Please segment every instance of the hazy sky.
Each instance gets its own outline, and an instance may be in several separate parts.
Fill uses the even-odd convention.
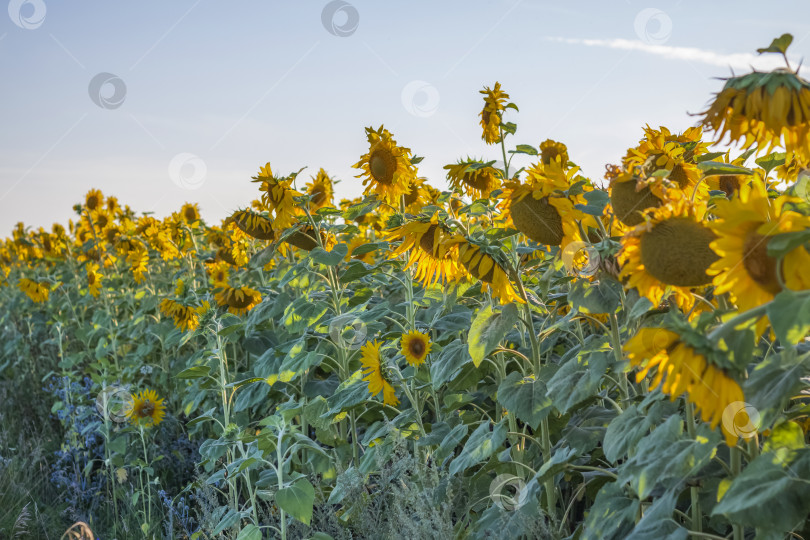
[[[322,167],[339,179],[338,197],[358,196],[363,189],[352,166],[367,149],[363,127],[385,125],[400,143],[424,158],[419,171],[438,187],[446,186],[442,166],[467,155],[497,160],[501,150],[484,145],[477,122],[481,104],[479,89],[498,80],[521,109],[507,118],[519,125],[513,142],[537,145],[548,137],[567,143],[570,156],[590,178],[602,178],[605,163],[617,162],[628,147],[636,144],[646,123],[684,130],[723,83],[715,78],[746,71],[752,62],[761,68],[774,65],[752,53],[786,31],[795,35],[790,58],[799,61],[810,49],[810,2],[687,1],[547,2],[528,0],[352,1],[80,0],[3,0],[9,8],[0,12],[0,236],[7,236],[17,220],[36,227],[72,217],[72,207],[93,186],[137,210],[166,215],[187,201],[198,202],[209,223],[248,203],[258,194],[249,179],[269,160],[274,171],[285,174],[305,166],[304,179]]]

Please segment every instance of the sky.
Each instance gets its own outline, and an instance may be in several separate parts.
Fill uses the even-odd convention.
[[[305,182],[322,167],[338,181],[337,198],[360,196],[363,187],[353,166],[368,149],[363,128],[385,126],[399,143],[423,158],[418,171],[435,187],[446,188],[444,165],[466,157],[500,159],[500,147],[484,145],[478,123],[482,88],[499,81],[519,108],[505,117],[519,126],[510,144],[538,144],[548,138],[564,142],[585,176],[601,180],[606,163],[617,163],[628,147],[636,145],[646,124],[682,131],[692,125],[728,75],[779,66],[781,58],[754,52],[787,31],[795,36],[788,57],[796,66],[810,50],[810,3],[804,1],[614,1],[457,0],[392,2],[378,0],[216,1],[2,0],[9,10],[0,9],[0,238],[9,235],[15,223],[46,227],[75,217],[72,208],[93,187],[140,211],[166,216],[186,202],[198,202],[206,222],[215,223],[259,195],[251,179],[268,161],[277,175],[305,169],[300,176]]]

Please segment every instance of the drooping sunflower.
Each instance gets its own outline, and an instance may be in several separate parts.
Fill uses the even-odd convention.
[[[396,396],[394,387],[386,378],[383,372],[382,361],[380,350],[383,345],[376,340],[372,342],[368,342],[361,347],[361,363],[363,367],[363,380],[367,381],[369,392],[374,396],[383,393],[383,402],[388,405],[395,406],[399,404],[399,400]]]
[[[452,235],[438,220],[438,215],[434,214],[429,220],[425,219],[410,221],[390,231],[386,238],[392,242],[401,241],[400,245],[391,253],[390,257],[395,258],[410,250],[406,264],[406,268],[416,263],[417,267],[414,278],[426,287],[436,282],[445,283],[459,280],[467,273],[458,261],[458,243],[448,242]]]
[[[312,177],[312,182],[306,184],[306,194],[311,197],[309,204],[312,212],[316,211],[321,208],[333,205],[334,189],[332,180],[327,174],[325,170],[321,168],[315,177]]]
[[[166,409],[163,398],[158,398],[158,394],[153,390],[144,390],[133,397],[126,414],[131,423],[148,427],[157,426],[164,418]]]
[[[739,141],[744,149],[756,145],[758,152],[770,153],[774,148],[782,146],[790,153],[795,153],[805,162],[810,161],[810,83],[789,69],[780,68],[770,72],[753,72],[742,76],[729,78],[703,115],[703,124],[715,132],[719,142],[728,134],[730,142]]]
[[[292,187],[293,178],[277,178],[273,176],[269,163],[260,169],[260,173],[252,179],[260,184],[259,189],[262,193],[262,203],[268,208],[272,209],[275,215],[274,226],[278,229],[284,229],[296,223],[298,216],[304,216],[304,211],[296,201],[296,197],[301,197],[302,193]]]
[[[490,255],[482,251],[479,246],[470,242],[462,236],[457,236],[447,242],[450,244],[457,244],[459,251],[459,260],[470,276],[482,282],[484,290],[490,289],[493,296],[497,298],[503,303],[516,302],[525,303],[515,289],[505,269]]]
[[[405,147],[399,147],[389,131],[381,126],[377,131],[368,126],[365,131],[370,148],[353,167],[362,171],[356,178],[364,178],[363,183],[366,188],[363,195],[375,193],[383,200],[391,205],[398,206],[401,197],[409,192],[410,186],[416,177],[416,168],[413,164],[411,150]]]
[[[455,164],[446,165],[444,169],[448,170],[447,177],[452,189],[459,189],[466,195],[474,199],[488,198],[492,191],[500,187],[502,172],[489,164],[468,158]]]
[[[483,90],[479,91],[484,97],[484,107],[479,115],[481,119],[480,124],[483,130],[482,139],[488,144],[495,144],[500,142],[500,127],[502,120],[501,116],[505,110],[509,95],[501,90],[501,86],[499,82],[496,82],[493,90],[486,86]]]
[[[33,301],[37,303],[45,302],[49,299],[50,285],[47,281],[36,281],[26,278],[20,278],[18,281],[18,289],[23,292]]]
[[[770,200],[764,181],[755,178],[750,184],[744,185],[737,195],[730,200],[719,200],[714,211],[717,219],[708,224],[718,237],[710,245],[720,258],[709,268],[708,273],[713,276],[716,294],[729,293],[734,303],[744,312],[772,300],[781,289],[777,268],[777,259],[768,255],[767,246],[771,236],[780,233],[807,230],[810,226],[810,218],[785,208],[790,199],[784,194]],[[801,244],[785,255],[781,265],[783,282],[792,290],[802,290],[810,288],[810,274],[806,271],[810,264],[810,253]],[[763,316],[756,324],[757,335],[762,335],[768,322]]]
[[[99,265],[94,263],[89,263],[86,267],[87,281],[89,294],[94,297],[97,297],[100,293],[102,275],[98,273]]]
[[[104,197],[101,191],[97,189],[92,189],[85,195],[85,206],[88,210],[92,211],[100,208],[104,201]]]
[[[729,405],[736,402],[744,402],[743,392],[738,382],[723,369],[708,361],[706,357],[682,341],[677,333],[661,328],[643,328],[625,344],[624,349],[633,367],[640,368],[636,375],[637,382],[643,380],[654,367],[655,374],[652,381],[652,389],[661,387],[662,392],[670,396],[673,401],[686,392],[688,401],[695,405],[703,421],[709,423],[714,430],[720,423],[727,445],[736,446],[738,436],[721,423],[724,412]]]
[[[622,172],[613,178],[610,183],[609,190],[610,202],[615,216],[622,223],[629,226],[637,226],[645,220],[643,214],[646,209],[657,207],[663,204],[662,199],[655,195],[647,184],[639,182],[640,178],[630,173]]]
[[[220,306],[227,306],[229,312],[235,315],[244,315],[261,301],[261,294],[257,291],[251,288],[244,286],[235,288],[226,283],[222,283],[221,286],[216,289],[215,298],[217,302]]]
[[[163,299],[159,306],[161,313],[172,318],[176,327],[183,331],[188,331],[196,329],[199,325],[199,316],[210,308],[209,302],[204,301],[201,306],[194,306],[186,305],[171,299]]]
[[[265,216],[251,210],[236,210],[226,221],[232,223],[248,236],[261,240],[274,240],[276,236],[273,226],[273,222]]]
[[[427,335],[418,331],[412,331],[402,335],[400,345],[400,349],[403,355],[411,366],[418,367],[424,362],[432,347],[432,343]]]
[[[712,230],[702,224],[706,209],[704,204],[691,202],[687,199],[682,198],[660,207],[648,210],[645,215],[646,221],[627,231],[621,241],[622,246],[617,258],[621,264],[620,278],[624,280],[626,288],[635,288],[655,305],[673,294],[676,302],[683,310],[688,310],[695,302],[690,290],[711,283],[707,270],[718,258],[709,245],[716,238]]]
[[[569,159],[566,145],[560,142],[548,139],[540,143],[539,150],[541,161],[544,165],[549,165],[553,162],[558,162],[561,166],[565,167]]]

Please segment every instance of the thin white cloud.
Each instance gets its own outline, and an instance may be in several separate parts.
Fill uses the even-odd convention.
[[[677,47],[673,46],[649,44],[639,40],[615,39],[606,40],[600,39],[579,39],[556,37],[546,37],[548,41],[570,44],[625,50],[636,50],[670,59],[683,60],[729,68],[736,70],[750,70],[752,67],[759,70],[771,70],[785,65],[781,56],[773,54],[760,55],[748,53],[723,54],[708,50],[691,47]],[[791,59],[792,68],[798,66],[798,61]],[[802,66],[801,73],[807,75],[808,69]]]

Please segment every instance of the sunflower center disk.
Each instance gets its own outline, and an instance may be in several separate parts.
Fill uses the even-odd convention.
[[[438,226],[436,224],[432,224],[424,234],[422,234],[419,240],[419,244],[420,248],[429,254],[435,256],[434,250],[435,244],[435,233]]]
[[[716,237],[709,229],[687,218],[673,218],[657,224],[641,237],[641,259],[647,272],[659,281],[669,285],[684,287],[695,287],[710,283],[711,279],[705,271],[719,258],[709,246]]]
[[[146,401],[142,406],[140,410],[140,417],[151,417],[154,412],[156,406],[150,401]]]
[[[412,339],[409,345],[410,351],[415,358],[421,358],[425,350],[425,345],[421,340],[417,339]]]
[[[383,148],[379,148],[374,150],[369,159],[369,166],[371,174],[378,183],[389,185],[393,183],[394,175],[396,168],[396,159],[389,150]]]
[[[546,245],[560,245],[564,237],[561,217],[555,207],[550,204],[547,197],[536,199],[529,194],[521,199],[511,203],[510,209],[513,223],[518,230],[533,241]]]
[[[768,237],[752,232],[747,237],[744,246],[743,264],[750,277],[767,292],[774,294],[778,293],[781,289],[777,275],[777,260],[767,254]]]
[[[630,181],[614,183],[610,191],[610,201],[616,215],[623,224],[630,226],[634,226],[640,224],[643,220],[641,213],[645,209],[653,207],[657,207],[661,205],[661,200],[653,194],[649,187],[644,187],[641,191],[636,191],[636,182],[632,180]]]

